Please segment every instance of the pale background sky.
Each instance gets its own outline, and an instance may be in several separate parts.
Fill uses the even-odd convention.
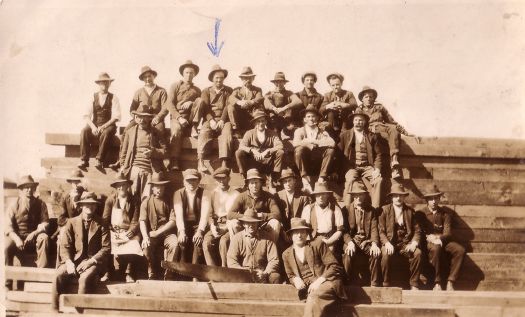
[[[525,2],[449,1],[258,1],[238,6],[239,1],[145,1],[38,1],[4,0],[0,7],[0,90],[2,113],[2,166],[4,175],[13,178],[26,173],[43,176],[44,172],[40,165],[40,157],[63,155],[63,148],[44,145],[44,132],[61,132],[78,133],[83,125],[81,115],[97,88],[93,81],[101,71],[107,71],[115,80],[110,90],[119,97],[124,111],[123,123],[129,121],[128,109],[133,93],[141,84],[137,77],[141,66],[148,65],[158,71],[157,83],[166,88],[179,77],[178,66],[189,58],[202,67],[194,82],[201,88],[209,86],[207,75],[212,65],[218,63],[229,70],[227,85],[238,86],[240,82],[237,76],[243,66],[250,65],[257,74],[255,82],[265,92],[272,87],[270,81],[276,71],[284,71],[290,82],[287,88],[297,91],[301,88],[300,77],[305,70],[315,70],[319,76],[318,89],[322,94],[330,90],[324,78],[329,72],[338,71],[345,75],[344,87],[357,94],[363,85],[371,85],[379,91],[378,101],[382,102],[399,122],[415,135],[510,138],[525,139]],[[215,18],[222,19],[219,40],[226,41],[219,57],[213,57],[205,42],[212,41]]]

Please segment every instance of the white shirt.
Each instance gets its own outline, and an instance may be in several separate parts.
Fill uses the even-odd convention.
[[[227,216],[228,212],[233,204],[234,201],[239,194],[237,190],[230,188],[228,190],[224,191],[219,188],[217,188],[212,191],[210,201],[211,212],[218,217],[223,217]]]
[[[153,91],[156,87],[156,85],[150,86],[145,85],[144,88],[149,96],[151,96],[151,95]]]
[[[328,233],[332,231],[334,227],[342,227],[344,224],[343,216],[340,208],[336,205],[334,212],[335,224],[332,224],[332,211],[329,204],[323,209],[316,203],[314,205],[314,212],[316,213],[317,223],[317,233]],[[310,223],[311,217],[311,205],[307,205],[303,210],[302,214],[302,218],[306,220],[307,223]]]
[[[301,247],[293,246],[294,253],[297,260],[298,260],[302,263],[306,262],[305,261],[305,247]]]
[[[318,131],[319,133],[319,129],[316,125],[315,128],[312,128],[306,125],[304,127],[306,132],[306,135],[305,139],[314,141],[315,140],[317,139]]]
[[[403,225],[404,223],[403,215],[403,211],[402,207],[399,207],[395,205],[393,205],[394,209],[396,222],[400,225]]]
[[[261,143],[263,143],[264,142],[266,138],[266,134],[265,131],[261,132],[258,130],[256,130],[256,132],[257,140]]]
[[[363,140],[364,136],[363,131],[358,131],[355,129],[354,128],[355,139],[356,137],[356,142],[357,144],[361,144]]]
[[[294,193],[292,193],[286,192],[287,201],[289,205],[292,205]]]
[[[191,219],[199,221],[198,230],[206,231],[207,223],[207,218],[208,220],[210,201],[209,203],[210,195],[209,191],[204,190],[202,195],[201,206],[201,212],[200,219]],[[184,214],[183,205],[179,195],[177,195],[173,203],[176,223],[178,231],[185,230],[184,220],[189,220],[184,218]],[[196,194],[196,190],[194,191],[190,191],[186,189],[188,212],[188,214],[195,214],[193,208],[193,204],[194,198]]]
[[[114,93],[113,96],[111,110],[111,116],[110,120],[114,119],[121,120],[121,110],[120,103],[118,98]],[[97,95],[98,101],[101,106],[105,104],[108,94],[109,93],[106,93],[98,92]],[[87,118],[92,119],[93,115],[93,104],[91,103],[88,107],[86,112],[85,113],[84,118]]]

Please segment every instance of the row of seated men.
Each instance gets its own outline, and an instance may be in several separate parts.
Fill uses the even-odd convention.
[[[125,129],[118,162],[110,165],[141,185],[145,182],[142,176],[164,168],[162,159],[169,158],[168,170],[176,170],[180,168],[181,145],[183,136],[197,136],[197,150],[198,168],[200,172],[213,172],[210,164],[211,152],[210,142],[218,137],[218,155],[223,167],[232,167],[233,159],[244,176],[251,167],[271,176],[273,185],[277,185],[280,172],[283,168],[283,153],[294,153],[294,163],[291,167],[300,174],[304,189],[311,192],[318,177],[326,179],[334,172],[351,167],[355,170],[345,176],[347,186],[357,177],[365,177],[374,186],[380,187],[381,174],[383,168],[381,142],[388,145],[388,159],[394,180],[401,177],[398,154],[401,134],[409,135],[405,129],[395,121],[384,106],[376,102],[378,94],[375,89],[364,87],[358,95],[359,106],[353,93],[342,88],[344,76],[338,73],[329,74],[326,78],[332,90],[324,95],[319,94],[315,88],[318,77],[314,72],[307,72],[301,78],[304,89],[294,94],[285,88],[287,81],[284,73],[278,71],[272,81],[276,88],[263,95],[261,89],[253,84],[256,76],[250,67],[244,67],[239,77],[243,85],[233,89],[224,84],[229,71],[215,65],[207,76],[213,85],[202,90],[193,84],[193,79],[199,72],[199,66],[188,60],[178,68],[182,79],[174,83],[168,91],[154,83],[158,72],[147,66],[142,67],[138,77],[144,84],[134,95],[130,108],[133,119]],[[113,79],[105,72],[95,81],[100,87],[88,109],[85,118],[87,124],[81,133],[81,160],[78,166],[83,169],[89,167],[91,142],[98,138],[99,147],[95,164],[100,167],[105,164],[109,144],[116,131],[116,122],[122,117],[118,97],[108,91]],[[169,112],[171,136],[166,136],[164,120]],[[380,188],[374,191],[374,207],[379,207]],[[236,138],[242,138],[238,150],[234,149]]]
[[[428,206],[417,213],[403,201],[409,194],[400,183],[393,183],[389,196],[392,202],[377,209],[371,207],[366,187],[361,182],[354,182],[350,190],[351,202],[341,210],[326,183],[316,183],[312,195],[305,195],[296,187],[297,175],[291,170],[284,170],[279,180],[285,188],[274,195],[263,189],[265,176],[256,169],[248,170],[246,178],[247,188],[241,192],[229,187],[230,173],[229,168],[218,168],[213,175],[218,185],[214,190],[208,191],[199,186],[201,175],[197,170],[190,169],[183,171],[184,187],[175,191],[171,200],[164,195],[168,181],[160,174],[154,174],[148,182],[150,193],[145,199],[132,194],[130,180],[119,173],[111,185],[116,190],[107,200],[101,217],[95,214],[99,201],[94,193],[82,190],[80,176],[77,172],[68,179],[72,189],[64,199],[64,207],[58,218],[60,259],[54,286],[54,306],[58,305],[58,297],[72,278],[79,278],[79,293],[90,292],[100,277],[108,268],[108,256],[112,255],[115,266],[114,278],[125,278],[129,282],[133,282],[138,257],[145,256],[148,266],[148,277],[152,279],[172,279],[170,272],[163,272],[160,266],[161,260],[187,262],[249,269],[256,273],[256,281],[263,283],[280,283],[287,281],[310,294],[325,282],[342,281],[374,286],[391,286],[392,277],[391,256],[399,254],[409,259],[410,284],[413,289],[418,289],[422,265],[427,257],[434,272],[435,290],[441,290],[443,278],[447,281],[447,289],[452,290],[460,269],[465,251],[453,238],[451,229],[452,223],[450,210],[439,205],[442,193],[434,186],[424,191]],[[20,196],[9,208],[6,214],[6,264],[11,265],[15,255],[36,249],[38,267],[47,267],[49,251],[49,238],[46,232],[48,217],[46,205],[33,195],[38,184],[28,175],[19,182]],[[445,253],[451,257],[450,273],[444,278],[441,270]],[[309,244],[322,258],[316,259],[305,247]],[[325,285],[322,289],[327,292],[335,290]],[[340,294],[333,294],[334,301]],[[330,279],[324,273],[330,272]]]

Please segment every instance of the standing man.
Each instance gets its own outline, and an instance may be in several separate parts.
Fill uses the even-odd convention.
[[[111,140],[116,133],[116,122],[121,119],[121,112],[119,100],[115,95],[109,92],[109,88],[113,79],[106,73],[101,73],[95,83],[99,85],[99,91],[95,93],[92,103],[88,108],[84,116],[86,125],[82,130],[80,136],[80,162],[78,165],[79,168],[85,168],[89,166],[90,151],[92,146],[92,142],[94,138],[98,138],[98,152],[96,156],[95,165],[96,168],[103,168]]]
[[[291,227],[287,232],[291,237],[293,245],[283,252],[282,256],[286,273],[290,282],[298,289],[301,300],[306,297],[306,304],[303,316],[321,317],[330,315],[328,312],[329,307],[335,304],[340,300],[347,298],[342,281],[342,269],[334,256],[325,244],[312,242],[307,240],[309,234],[312,230],[305,220],[300,218],[292,218],[291,223]]]
[[[409,194],[402,185],[394,182],[388,195],[391,197],[393,203],[383,206],[381,215],[379,217],[379,235],[382,246],[381,250],[382,258],[381,263],[383,279],[383,287],[389,287],[392,274],[390,266],[391,257],[397,253],[409,259],[410,273],[410,284],[412,290],[419,290],[419,279],[421,268],[421,252],[418,247],[421,235],[420,227],[415,218],[414,210],[404,203],[405,199]]]
[[[312,183],[314,175],[319,175],[318,182],[325,182],[329,172],[330,168],[335,156],[335,142],[328,132],[321,130],[318,125],[320,115],[317,109],[313,105],[309,105],[306,109],[304,115],[304,126],[295,131],[293,141],[295,162],[300,172],[304,190],[310,194],[312,191]]]
[[[83,212],[80,215],[73,218],[66,224],[63,234],[61,235],[60,248],[62,261],[56,272],[56,276],[53,282],[52,293],[52,308],[57,312],[59,307],[59,295],[65,293],[71,279],[78,279],[78,294],[84,294],[92,293],[96,288],[96,284],[99,279],[99,275],[106,269],[107,257],[110,252],[110,240],[108,228],[104,226],[100,217],[95,214],[98,204],[95,193],[85,192],[78,203]]]
[[[238,138],[242,137],[245,131],[251,128],[250,122],[253,119],[252,114],[256,109],[261,109],[263,106],[263,100],[262,89],[252,84],[256,76],[249,66],[243,68],[241,73],[239,76],[242,82],[242,86],[234,89],[228,100],[228,111],[229,119],[232,125],[233,132],[235,137]]]
[[[201,90],[193,84],[193,78],[199,73],[199,67],[190,60],[188,60],[179,67],[179,73],[183,76],[182,80],[172,84],[168,92],[167,98],[160,112],[153,118],[152,125],[154,126],[163,121],[169,112],[171,119],[171,123],[170,162],[168,168],[170,170],[179,170],[179,161],[182,145],[182,136],[190,136],[190,131],[195,137],[197,134],[198,127],[203,117],[203,109],[200,104],[195,103],[196,99],[201,96]]]
[[[219,157],[223,167],[227,167],[229,160],[232,155],[232,126],[229,120],[227,105],[228,99],[232,92],[232,88],[224,85],[224,81],[228,74],[227,69],[222,69],[219,65],[215,65],[207,78],[214,84],[202,90],[201,97],[197,99],[195,103],[200,105],[203,109],[204,122],[198,137],[197,142],[198,169],[201,173],[210,170],[209,161],[205,163],[204,158],[207,154],[205,149],[212,139],[218,137],[218,147]]]
[[[228,268],[250,269],[256,272],[255,276],[256,282],[261,283],[279,284],[282,278],[278,272],[279,268],[279,258],[276,245],[270,240],[260,237],[259,232],[259,224],[263,221],[255,209],[250,208],[245,211],[243,215],[239,220],[245,229],[233,236],[231,242],[227,255]]]
[[[283,152],[283,145],[277,134],[272,130],[266,129],[267,121],[267,117],[263,110],[258,110],[253,113],[252,121],[255,125],[255,128],[247,131],[240,143],[239,148],[235,153],[239,169],[239,173],[246,177],[246,170],[254,168],[266,174],[271,174],[272,187],[278,187],[277,183],[282,169]]]
[[[344,246],[343,263],[347,276],[351,282],[360,281],[360,286],[369,285],[376,287],[380,286],[379,280],[380,272],[380,259],[381,251],[379,247],[379,240],[377,216],[372,208],[371,208],[367,190],[361,182],[354,182],[350,193],[352,200],[352,204],[347,207],[348,213],[348,230],[344,235]],[[363,265],[364,262],[369,265]]]
[[[441,270],[442,261],[443,261],[446,253],[451,257],[450,270],[447,281],[446,290],[450,291],[454,289],[454,284],[458,277],[465,253],[465,248],[456,242],[452,234],[452,211],[446,207],[440,205],[440,200],[443,193],[439,191],[436,185],[432,184],[424,191],[424,197],[427,203],[426,207],[416,213],[424,238],[425,238],[429,261],[435,273],[434,278],[435,285],[434,290],[442,290],[441,282],[443,277]]]
[[[353,121],[353,128],[342,132],[339,143],[339,148],[342,152],[346,164],[349,168],[345,176],[344,202],[346,206],[350,205],[350,202],[348,193],[352,187],[353,182],[362,179],[371,194],[373,208],[378,208],[381,206],[382,190],[383,183],[381,175],[382,163],[381,156],[381,150],[375,135],[368,132],[365,128],[369,119],[368,115],[360,109],[356,109],[354,113],[349,116],[349,120]]]
[[[340,132],[347,129],[347,119],[350,114],[357,106],[357,102],[352,92],[342,89],[342,84],[344,80],[344,75],[337,73],[332,73],[327,76],[327,80],[332,90],[324,95],[324,99],[320,109],[321,116],[329,123],[327,128],[331,133],[333,138],[338,138]]]

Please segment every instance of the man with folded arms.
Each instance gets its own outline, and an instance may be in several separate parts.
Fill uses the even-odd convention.
[[[322,116],[328,123],[327,130],[331,133],[333,138],[337,139],[341,131],[346,130],[347,128],[347,120],[348,116],[357,106],[356,100],[352,92],[342,89],[342,84],[344,80],[344,75],[337,73],[332,73],[327,76],[327,81],[332,89],[332,90],[324,95],[323,102],[319,110]]]

